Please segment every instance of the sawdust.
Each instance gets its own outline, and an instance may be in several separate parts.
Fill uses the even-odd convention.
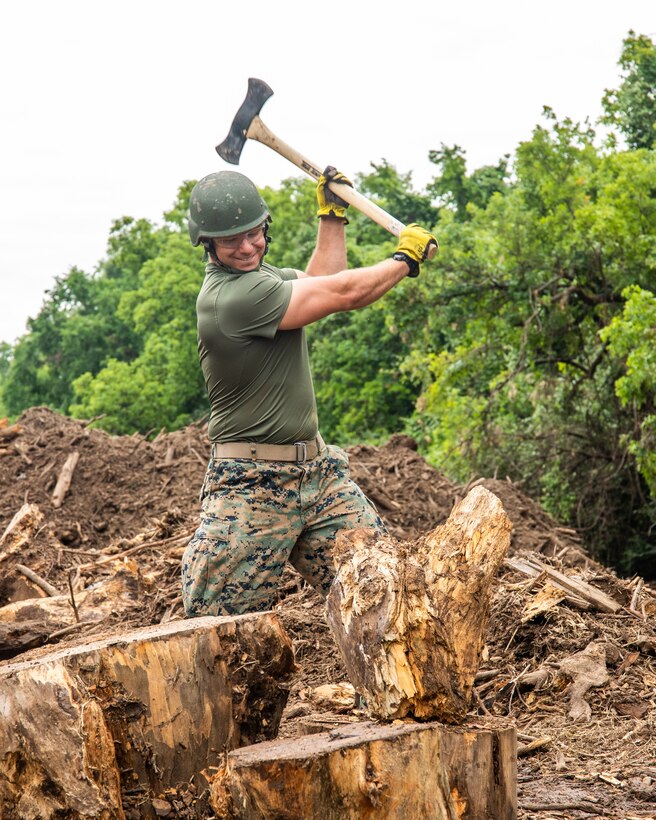
[[[514,718],[519,734],[520,818],[605,818],[656,817],[656,594],[640,578],[622,579],[587,556],[575,532],[554,522],[540,507],[509,481],[478,479],[499,497],[514,526],[510,554],[538,556],[545,565],[609,594],[620,606],[615,613],[601,612],[579,599],[545,590],[546,577],[530,578],[506,565],[497,578],[485,651],[477,681],[474,713]],[[16,566],[26,566],[64,594],[80,595],[90,585],[110,578],[120,563],[137,567],[139,605],[116,605],[103,621],[53,628],[32,643],[32,653],[48,652],[53,645],[182,617],[178,569],[183,548],[197,522],[199,491],[209,452],[206,427],[201,424],[150,439],[143,436],[115,437],[43,408],[32,408],[19,419],[19,435],[0,443],[0,536],[23,503],[36,504],[44,517],[38,532],[18,554],[8,555],[0,566],[0,607],[44,594]],[[394,537],[410,540],[444,522],[454,504],[471,488],[455,485],[425,462],[411,439],[396,435],[384,447],[355,447],[349,450],[353,475],[378,508]],[[319,597],[290,569],[281,583],[279,613],[294,642],[299,671],[281,726],[282,736],[319,730],[360,714],[339,709],[319,711],[310,694],[314,687],[346,680],[328,629]],[[61,507],[53,505],[53,491],[68,455],[75,450],[81,455]],[[168,795],[178,816],[194,816],[194,800]],[[592,652],[594,663],[580,664],[581,655]],[[11,657],[11,647],[0,647],[4,657]],[[578,708],[574,720],[571,713],[574,701]]]

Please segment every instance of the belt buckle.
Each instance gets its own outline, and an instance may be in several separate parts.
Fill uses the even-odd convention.
[[[304,440],[299,442],[295,442],[294,445],[296,449],[296,464],[304,464],[307,460],[307,444]]]

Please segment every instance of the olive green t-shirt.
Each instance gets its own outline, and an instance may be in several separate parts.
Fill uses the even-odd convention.
[[[284,444],[313,439],[318,433],[317,411],[304,329],[277,330],[291,298],[292,282],[298,275],[294,269],[280,269],[264,263],[258,271],[236,272],[211,263],[206,266],[206,276],[197,300],[198,350],[210,402],[209,438],[214,442],[240,441]]]

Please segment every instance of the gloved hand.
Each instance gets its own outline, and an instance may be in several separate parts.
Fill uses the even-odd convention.
[[[419,273],[419,264],[427,259],[432,246],[439,247],[436,237],[416,223],[412,223],[404,227],[399,236],[398,246],[392,258],[406,262],[410,268],[408,277],[416,277]]]
[[[339,172],[332,166],[327,166],[317,183],[317,196],[318,206],[317,217],[327,216],[344,219],[345,224],[349,224],[346,218],[345,212],[348,207],[348,203],[331,191],[327,184],[328,182],[332,181],[348,185],[353,187],[351,182],[346,176]]]

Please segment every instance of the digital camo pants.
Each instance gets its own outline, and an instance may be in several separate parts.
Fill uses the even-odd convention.
[[[385,533],[384,524],[367,498],[349,476],[348,457],[340,448],[329,446],[314,459],[304,464],[255,461],[244,459],[211,459],[201,494],[201,523],[184,552],[182,564],[182,594],[186,616],[238,614],[266,609],[274,605],[285,562],[289,561],[306,580],[325,597],[333,580],[332,545],[338,531],[345,528],[369,527]]]

